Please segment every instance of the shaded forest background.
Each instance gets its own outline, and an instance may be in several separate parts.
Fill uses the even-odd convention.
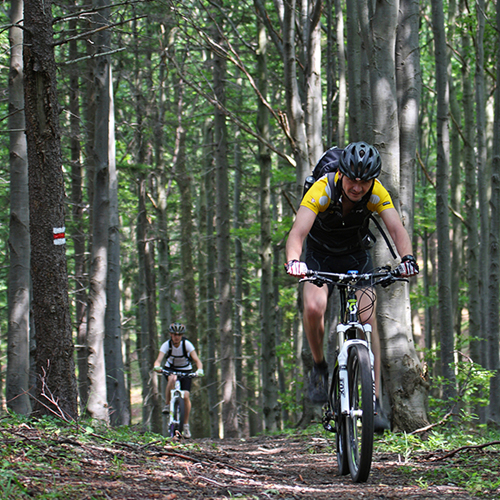
[[[413,337],[423,388],[441,408],[456,410],[456,402],[468,400],[464,410],[483,422],[500,420],[499,403],[488,397],[498,385],[498,345],[499,118],[497,90],[499,36],[494,2],[397,2],[392,50],[403,63],[418,54],[412,77],[417,83],[397,96],[396,127],[403,139],[409,111],[415,115],[416,144],[391,149],[390,128],[383,89],[375,88],[374,71],[381,69],[379,82],[396,78],[376,65],[386,20],[376,2],[194,2],[53,3],[51,16],[35,1],[20,2],[3,5],[1,100],[0,196],[6,209],[0,214],[2,238],[0,281],[1,384],[3,406],[21,414],[50,411],[66,418],[84,414],[117,425],[140,421],[144,428],[162,432],[162,386],[150,369],[172,321],[183,322],[206,367],[206,377],[194,385],[193,435],[235,437],[312,421],[316,414],[304,398],[304,375],[310,362],[302,334],[297,282],[283,273],[284,244],[301,196],[303,182],[325,148],[359,139],[374,143],[382,150],[384,178],[413,240],[422,275],[411,285],[411,319],[401,319],[410,308],[401,294],[387,306]],[[60,154],[39,156],[22,142],[36,133],[36,98],[54,84],[54,144],[60,144]],[[40,62],[20,72],[38,49],[45,46],[54,52],[53,78],[30,88],[29,76],[40,74]],[[58,300],[52,317],[36,297],[50,297],[53,291],[35,286],[31,297],[30,266],[33,282],[67,287],[68,304]],[[44,385],[54,352],[67,363],[57,368],[69,378]],[[41,170],[45,182],[65,189],[46,202],[37,198]],[[387,349],[386,379],[399,352]],[[58,345],[66,342],[66,330],[75,346],[74,357]],[[64,228],[66,245],[53,245],[53,233]],[[404,37],[408,26],[418,35],[416,47]],[[400,428],[405,426],[396,411],[411,413],[412,405],[393,411]],[[387,389],[387,406],[394,405],[396,388]],[[131,402],[139,400],[140,414],[133,414]],[[54,263],[63,277],[50,273]],[[418,406],[425,416],[427,399]]]

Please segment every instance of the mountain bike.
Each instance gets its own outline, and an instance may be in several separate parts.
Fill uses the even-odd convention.
[[[326,430],[336,433],[336,444],[338,468],[341,475],[350,473],[354,482],[365,482],[369,476],[372,459],[375,408],[374,358],[371,348],[371,325],[360,323],[359,316],[363,311],[359,311],[357,292],[370,294],[371,300],[368,308],[373,309],[376,299],[371,287],[378,285],[385,287],[397,281],[409,281],[401,276],[397,268],[392,270],[388,267],[380,267],[369,273],[360,274],[356,271],[350,271],[346,274],[340,274],[309,270],[301,281],[309,281],[319,286],[332,284],[340,290],[340,314],[337,329],[337,349],[328,401],[324,406],[323,425]]]
[[[176,375],[175,385],[171,392],[168,431],[170,437],[174,437],[182,434],[184,427],[185,410],[184,391],[181,389],[180,378],[193,378],[197,376],[195,372],[188,372],[176,371],[164,368],[162,368],[162,373],[168,377],[171,375]]]

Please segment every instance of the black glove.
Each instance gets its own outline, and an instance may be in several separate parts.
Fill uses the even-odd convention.
[[[410,277],[419,274],[419,267],[413,255],[405,255],[401,260],[401,264],[397,267],[400,272],[401,276]]]

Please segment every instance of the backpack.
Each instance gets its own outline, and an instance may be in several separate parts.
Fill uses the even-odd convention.
[[[304,188],[304,195],[313,184],[323,176],[330,173],[334,174],[338,171],[339,163],[343,149],[333,146],[324,152],[313,169],[312,174],[305,179]],[[334,180],[335,175],[329,175],[328,177],[330,185],[332,185]]]
[[[184,335],[181,340],[181,343],[184,357],[189,361],[187,362],[191,362],[191,358],[187,351],[186,344],[185,344],[187,339]],[[171,339],[168,339],[168,349],[165,355],[165,360],[169,359],[172,353],[172,344]]]
[[[328,181],[332,194],[334,185],[335,173],[338,172],[340,159],[344,149],[333,146],[324,152],[313,169],[312,174],[305,179],[304,185],[303,196],[315,182],[325,175],[328,175]],[[367,249],[371,248],[375,244],[376,239],[369,229],[367,224],[363,232],[359,236],[362,246]],[[372,214],[370,214],[367,221],[372,220],[384,239],[394,259],[397,258],[390,242],[385,232],[380,224]]]

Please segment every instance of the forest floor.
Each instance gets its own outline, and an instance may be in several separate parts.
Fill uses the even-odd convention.
[[[476,498],[500,498],[498,483],[492,489],[473,495],[467,485],[449,478],[464,477],[460,468],[469,467],[471,454],[476,453],[491,466],[477,472],[498,477],[500,454],[499,448],[464,451],[469,458],[464,462],[464,454],[452,453],[450,457],[443,459],[446,452],[413,455],[404,459],[396,453],[375,452],[370,476],[365,484],[354,484],[349,476],[338,476],[334,439],[318,436],[286,435],[224,440],[198,439],[157,439],[144,444],[131,441],[129,434],[123,440],[106,438],[88,429],[73,430],[35,427],[27,424],[6,427],[0,422],[1,449],[0,454],[0,498],[5,499],[50,498],[135,500],[140,499],[162,499],[166,500],[205,499],[219,500],[233,498],[253,500],[270,499],[310,499],[319,500],[342,499],[420,499],[461,500]]]

